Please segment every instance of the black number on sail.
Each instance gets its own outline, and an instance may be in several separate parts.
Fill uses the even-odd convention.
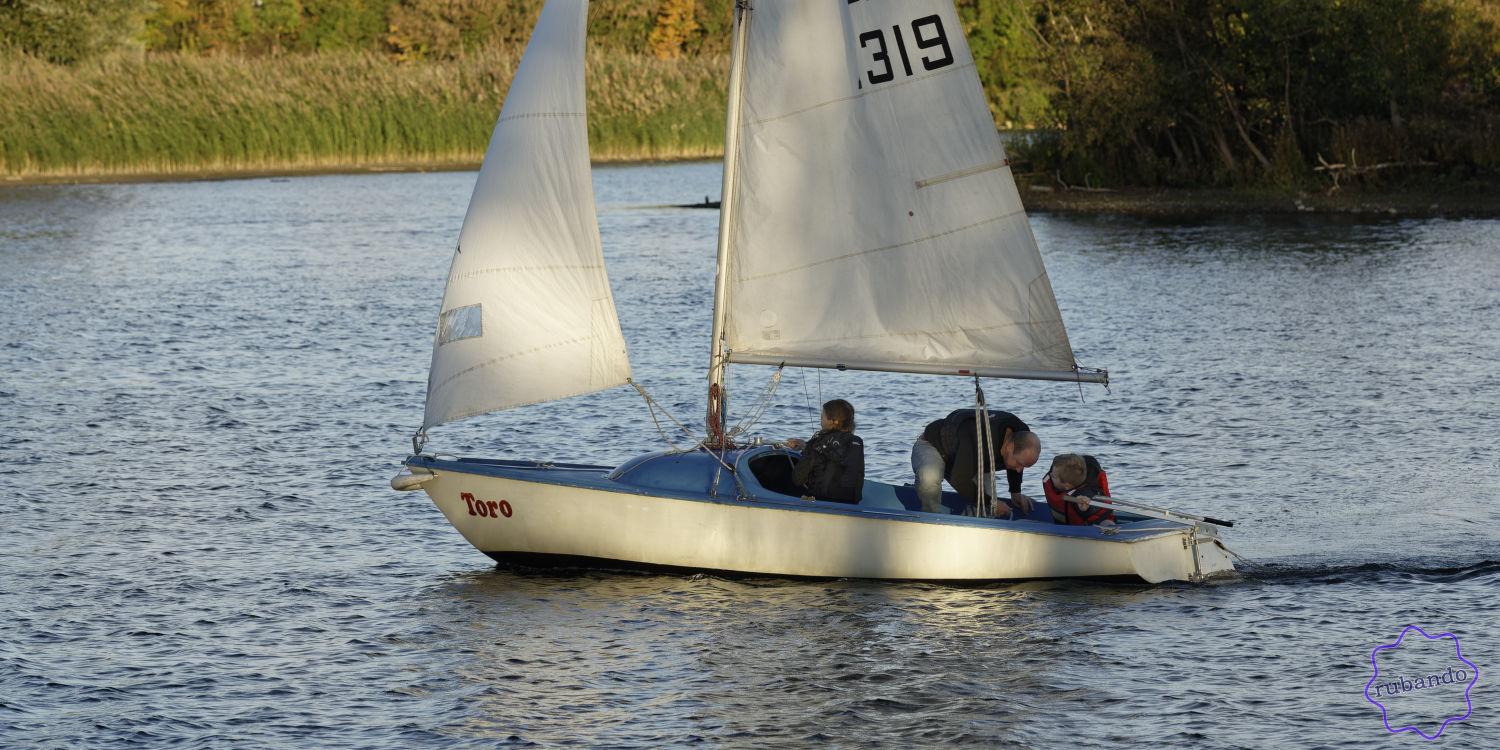
[[[890,63],[883,32],[878,30],[861,33],[859,37],[861,48],[866,48],[871,40],[878,42],[878,50],[872,54],[872,61],[883,64],[885,69],[883,73],[876,74],[873,69],[866,72],[869,82],[873,85],[887,82],[894,79],[894,72]]]
[[[931,15],[917,20],[911,25],[918,49],[929,50],[934,47],[941,47],[943,56],[935,59],[923,56],[922,61],[925,70],[930,71],[944,67],[953,63],[954,59],[939,16]],[[925,39],[922,30],[924,26],[932,26],[934,36]]]
[[[933,71],[952,64],[955,60],[939,15],[930,15],[911,22],[911,35],[917,48],[929,53],[920,58],[923,71]],[[870,61],[873,66],[865,71],[865,77],[872,86],[885,83],[896,79],[896,70],[884,30],[876,29],[859,34],[858,39],[862,50],[870,50]],[[890,28],[896,52],[900,59],[901,69],[907,78],[915,73],[907,51],[906,38],[899,24]],[[934,55],[935,50],[941,50],[941,56]],[[857,85],[862,89],[864,80]]]

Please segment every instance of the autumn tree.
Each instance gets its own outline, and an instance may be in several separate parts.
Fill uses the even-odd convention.
[[[650,34],[649,39],[652,54],[659,59],[676,59],[680,57],[685,46],[698,26],[695,19],[695,0],[661,0],[658,6],[655,24]]]
[[[401,0],[390,11],[387,41],[390,48],[407,59],[456,59],[468,51],[495,44],[524,44],[529,38],[531,29],[541,12],[543,0],[515,0],[508,2],[493,0]]]

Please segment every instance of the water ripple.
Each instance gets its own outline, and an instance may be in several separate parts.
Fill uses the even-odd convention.
[[[1500,412],[1496,222],[1249,218],[1191,222],[1043,216],[1033,223],[1081,362],[1111,368],[1111,391],[1006,382],[985,385],[991,401],[1023,414],[1053,452],[1078,449],[1101,457],[1119,494],[1238,521],[1225,540],[1257,564],[1204,586],[1052,582],[968,587],[496,569],[464,543],[422,496],[388,490],[419,417],[441,282],[474,175],[446,173],[139,185],[0,187],[0,330],[0,477],[4,477],[0,604],[0,745],[24,747],[600,747],[945,746],[1105,748],[1182,743],[1211,748],[1396,746],[1363,692],[1374,650],[1412,624],[1458,637],[1477,664],[1500,651],[1493,629],[1500,537],[1482,510],[1500,491],[1492,432]],[[636,378],[681,418],[701,414],[716,215],[658,207],[718,192],[716,164],[597,170],[602,234]],[[789,371],[759,430],[769,437],[807,436],[822,399],[853,396],[874,476],[908,482],[910,440],[926,421],[968,402],[971,385],[917,376]],[[443,427],[444,452],[613,463],[659,444],[638,395],[619,389]],[[1495,730],[1476,718],[1448,726],[1446,746],[1500,746]],[[734,371],[735,399],[759,389],[766,371]]]

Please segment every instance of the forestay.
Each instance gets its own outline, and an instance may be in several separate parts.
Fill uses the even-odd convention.
[[[630,369],[603,262],[591,181],[585,110],[584,53],[587,0],[550,0],[543,10],[505,100],[472,195],[448,279],[432,357],[423,429],[450,420],[620,385],[630,377]]]
[[[743,91],[728,243],[728,276],[723,322],[728,361],[1042,378],[1073,378],[1074,359],[1055,299],[951,0],[808,2],[801,0],[752,1],[742,64]]]

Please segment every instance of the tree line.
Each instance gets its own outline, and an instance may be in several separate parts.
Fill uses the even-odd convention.
[[[1059,129],[1036,147],[1038,163],[1049,165],[1062,180],[1151,185],[1329,185],[1412,181],[1457,183],[1500,175],[1500,3],[1488,0],[1035,0],[1028,5],[1038,75],[1049,112]]]
[[[302,53],[354,51],[384,53],[399,61],[452,60],[493,47],[525,44],[544,0],[0,0],[0,38],[10,50],[56,63],[71,64],[120,50],[141,50],[149,53],[226,54],[253,57]],[[594,43],[621,53],[651,53],[663,58],[727,52],[732,0],[591,0],[589,13],[590,37]]]
[[[1071,185],[1255,186],[1380,185],[1415,180],[1461,182],[1500,173],[1500,3],[1495,0],[955,0],[997,125],[1038,131],[1017,149],[1035,178]],[[524,44],[544,0],[0,0],[0,46],[7,54],[69,67],[120,54],[152,57],[274,59],[302,55],[348,55],[353,69],[368,67],[371,56],[397,66],[451,65]],[[727,53],[733,0],[592,0],[588,14],[594,53],[719,66]]]

